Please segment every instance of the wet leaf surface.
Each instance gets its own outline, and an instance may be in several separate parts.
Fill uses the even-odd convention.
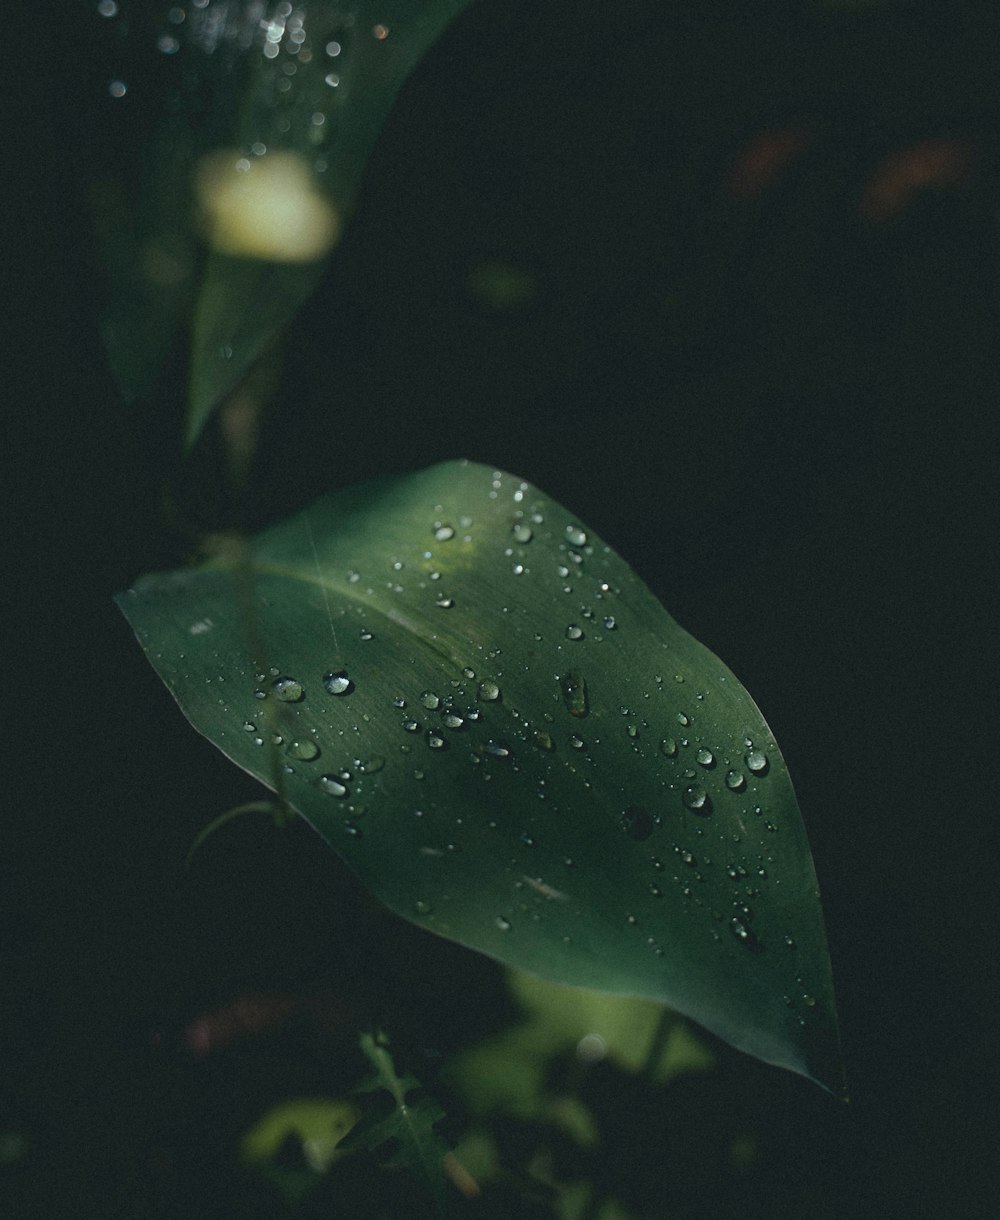
[[[839,1090],[841,1074],[830,968],[812,859],[785,763],[755,703],[724,664],[676,624],[632,570],[581,522],[529,484],[481,465],[453,462],[335,493],[254,539],[246,554],[203,568],[147,577],[118,599],[150,659],[194,725],[236,763],[284,795],[388,906],[412,922],[554,982],[650,998],[674,1007],[741,1049]]]

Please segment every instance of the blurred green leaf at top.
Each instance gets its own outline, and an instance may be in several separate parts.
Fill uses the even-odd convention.
[[[162,113],[130,163],[127,154],[95,188],[94,202],[110,288],[103,329],[113,370],[127,401],[151,395],[180,339],[191,357],[185,442],[193,445],[217,405],[237,387],[260,356],[270,348],[316,286],[356,204],[364,167],[399,89],[422,55],[470,0],[283,0],[189,0],[188,4],[147,7],[108,0],[95,8],[123,72],[107,86],[111,105],[121,110],[148,108],[150,91],[162,98]]]

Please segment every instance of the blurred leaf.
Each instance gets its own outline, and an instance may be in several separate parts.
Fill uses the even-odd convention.
[[[526,483],[478,465],[456,462],[336,493],[255,539],[243,567],[219,560],[204,569],[147,577],[119,601],[152,662],[195,726],[243,768],[279,788],[388,906],[410,920],[545,979],[662,1002],[691,1017],[742,1050],[838,1089],[841,1071],[830,969],[813,864],[786,767],[760,712],[729,670],[674,622],[624,562],[557,504]]]
[[[663,1008],[651,1001],[567,987],[512,970],[508,974],[509,987],[524,1009],[524,1020],[460,1055],[450,1072],[454,1085],[473,1113],[485,1114],[500,1111],[524,1119],[549,1119],[566,1129],[565,1113],[552,1114],[552,1097],[546,1093],[546,1079],[552,1057],[575,1052],[584,1063],[606,1058],[630,1073],[646,1072],[652,1083],[663,1084],[682,1071],[711,1069],[715,1061],[710,1051],[692,1034],[685,1020],[675,1020],[655,1062],[646,1063]]]
[[[319,1178],[329,1170],[341,1152],[343,1139],[361,1117],[361,1111],[348,1099],[294,1098],[277,1105],[265,1113],[243,1138],[241,1151],[244,1162],[271,1182],[289,1204],[296,1205],[314,1189]],[[295,1148],[296,1155],[290,1165],[288,1154],[290,1144]]]
[[[215,407],[240,383],[256,360],[273,344],[312,291],[355,206],[365,165],[397,94],[410,71],[469,0],[302,0],[294,6],[250,0],[210,0],[182,11],[164,4],[158,18],[115,12],[124,41],[153,40],[169,61],[168,109],[150,146],[144,147],[137,194],[120,179],[104,183],[95,202],[113,289],[104,327],[113,365],[127,399],[148,394],[186,319],[193,323],[187,443],[194,443]]]
[[[242,1144],[242,1154],[245,1161],[252,1164],[271,1162],[276,1157],[290,1135],[296,1137],[302,1144],[306,1162],[314,1172],[321,1173],[327,1170],[339,1145],[361,1117],[361,1112],[353,1102],[345,1099],[307,1098],[294,1098],[281,1103],[265,1113],[244,1137]]]
[[[370,1112],[362,1117],[343,1144],[344,1149],[364,1147],[371,1151],[383,1166],[416,1170],[426,1182],[440,1211],[444,1208],[445,1186],[444,1160],[449,1147],[433,1128],[446,1115],[436,1101],[424,1094],[415,1098],[411,1095],[422,1087],[413,1076],[398,1077],[391,1056],[383,1044],[367,1034],[361,1037],[361,1047],[375,1068],[374,1074],[355,1091],[357,1095],[381,1091],[388,1093],[392,1100],[392,1108],[386,1113]]]

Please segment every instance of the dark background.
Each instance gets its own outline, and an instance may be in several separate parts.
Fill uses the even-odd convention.
[[[996,541],[998,11],[991,4],[902,4],[825,10],[799,5],[519,2],[474,6],[405,87],[372,162],[359,212],[318,294],[291,327],[286,370],[255,474],[257,520],[271,520],[332,487],[461,455],[516,471],[567,505],[630,561],[679,621],[734,668],[767,715],[795,778],[823,890],[852,1100],[846,1108],[807,1084],[724,1051],[718,1074],[683,1086],[644,1121],[638,1107],[621,1156],[664,1170],[643,1198],[650,1216],[989,1216],[997,1198],[997,798],[993,573]],[[244,992],[308,992],[324,1010],[377,1011],[441,1054],[476,1038],[503,1014],[496,968],[373,913],[334,858],[301,827],[278,836],[262,819],[232,826],[184,873],[183,858],[194,834],[218,812],[260,792],[185,725],[109,600],[141,572],[182,562],[190,542],[162,523],[162,486],[176,474],[180,405],[124,406],[107,367],[97,326],[102,293],[87,207],[87,180],[103,147],[108,67],[88,10],[65,7],[11,31],[4,209],[9,220],[3,502],[4,708],[1,1127],[11,1216],[215,1216],[272,1214],[232,1167],[232,1141],[269,1099],[341,1085],[316,1033],[200,1059],[182,1049],[186,1024]],[[497,311],[469,292],[472,269],[494,259],[529,271],[538,291],[524,306]],[[761,1156],[740,1178],[714,1168],[734,1113],[755,1124]],[[784,131],[786,156],[766,156]]]

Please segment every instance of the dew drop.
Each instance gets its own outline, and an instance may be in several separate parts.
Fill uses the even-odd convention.
[[[511,750],[508,744],[502,740],[494,739],[489,739],[484,746],[487,753],[495,757],[507,759],[511,754]]]
[[[565,535],[569,543],[573,546],[584,546],[587,541],[587,535],[585,531],[577,525],[566,525],[565,531]]]
[[[512,533],[516,542],[523,544],[527,544],[532,540],[533,534],[531,527],[524,523],[518,522],[512,528]]]
[[[344,670],[330,671],[324,675],[322,681],[324,690],[331,695],[346,695],[354,689],[353,683]]]
[[[435,599],[435,605],[440,608],[447,609],[453,608],[455,604],[454,599],[449,596],[443,596]]]
[[[509,920],[501,916],[497,916],[494,921],[496,927],[503,932],[509,932],[512,926]]]
[[[433,913],[433,907],[431,903],[423,900],[416,900],[413,906],[414,913],[419,916],[425,917]]]
[[[442,724],[447,728],[454,731],[461,729],[465,726],[465,718],[453,709],[448,709],[442,713]]]
[[[662,897],[663,893],[662,889],[654,883],[649,883],[648,887],[647,887],[651,895],[655,897]]]
[[[816,998],[809,994],[803,994],[802,1000],[805,1005],[810,1008],[814,1008],[816,1006],[817,1002]]]
[[[243,728],[245,732],[250,733],[255,733],[257,730],[257,726],[252,722],[248,720],[243,723]]]
[[[645,841],[652,833],[654,826],[653,820],[649,813],[642,807],[638,805],[629,805],[621,814],[619,818],[619,825],[630,839],[637,842]]]
[[[752,935],[749,929],[743,921],[734,916],[729,923],[730,929],[737,940],[744,944],[749,944]]]
[[[575,641],[582,639],[584,635],[583,629],[579,625],[571,624],[566,628],[565,635],[567,639]]]
[[[743,790],[747,784],[744,776],[741,772],[734,770],[729,770],[725,777],[725,783],[728,789],[735,792]]]
[[[320,777],[317,781],[317,786],[323,791],[329,795],[339,798],[346,798],[349,794],[349,790],[336,775],[328,774]]]
[[[356,823],[348,819],[344,824],[345,832],[351,837],[359,839],[364,835],[360,827],[358,827]]]
[[[372,632],[366,628],[362,628],[360,631],[360,639],[365,642],[369,641],[374,638]]]
[[[768,759],[764,752],[759,750],[751,750],[745,757],[745,762],[748,769],[756,775],[765,775],[769,767]]]
[[[583,676],[578,673],[571,672],[564,675],[559,679],[560,689],[564,705],[571,715],[578,718],[587,717],[589,709],[587,685]]]
[[[375,754],[366,759],[354,759],[354,765],[361,774],[373,774],[383,769],[386,760],[383,756]]]
[[[430,710],[435,710],[440,707],[441,701],[439,696],[432,691],[426,690],[420,694],[419,701],[422,706]]]
[[[500,699],[501,693],[499,686],[495,682],[489,681],[484,681],[479,684],[477,692],[477,697],[480,701],[487,702],[494,702]]]
[[[533,743],[539,748],[547,752],[554,750],[554,743],[552,738],[548,732],[537,728],[533,733]]]
[[[443,749],[446,745],[445,739],[439,734],[432,730],[429,730],[426,736],[428,746],[432,749]]]
[[[711,811],[711,801],[705,789],[697,785],[691,785],[684,789],[682,795],[683,804],[689,809],[702,815],[708,815]]]
[[[602,623],[603,627],[607,630],[615,630],[617,625],[614,616],[608,615],[603,618]]]
[[[583,739],[576,735],[572,735],[569,739],[569,745],[574,749],[582,751],[586,749],[586,745]]]
[[[700,748],[696,754],[696,760],[702,766],[708,769],[715,767],[715,758],[712,752],[705,748]]]
[[[319,746],[310,738],[294,739],[286,748],[287,755],[301,761],[312,761],[319,757],[320,753]]]
[[[416,733],[420,731],[421,726],[418,721],[411,719],[407,719],[401,722],[401,727],[406,731],[410,733]]]
[[[797,944],[792,936],[786,934],[784,937],[784,942],[786,946],[792,949],[797,948]]]
[[[665,738],[660,743],[660,751],[666,756],[671,758],[676,757],[678,751],[677,742],[671,738]]]
[[[304,690],[299,682],[289,676],[282,676],[275,679],[271,685],[276,697],[283,702],[297,702],[302,700],[304,696]]]
[[[455,532],[454,528],[450,525],[446,524],[437,524],[434,528],[433,535],[436,541],[443,542],[453,539]]]
[[[676,717],[677,721],[681,726],[685,727],[690,725],[690,719],[684,712],[679,712]]]

